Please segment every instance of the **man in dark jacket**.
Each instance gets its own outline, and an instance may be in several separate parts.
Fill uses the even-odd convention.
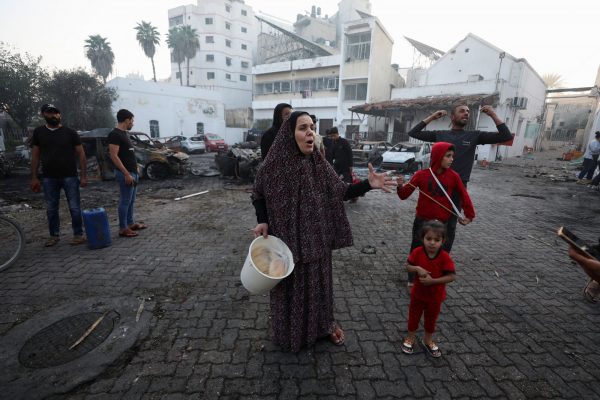
[[[480,111],[490,117],[496,125],[498,132],[471,131],[464,130],[470,119],[470,111],[468,106],[464,105],[459,105],[454,107],[450,115],[452,127],[452,130],[428,131],[423,131],[427,124],[443,117],[448,113],[444,110],[436,111],[420,122],[409,132],[409,136],[427,142],[447,142],[455,145],[455,159],[452,165],[452,169],[459,173],[463,182],[466,186],[469,180],[474,160],[477,145],[501,143],[512,139],[512,135],[506,125],[497,115],[491,106],[483,106]]]
[[[333,165],[334,169],[338,175],[341,175],[343,180],[348,183],[352,183],[352,175],[353,159],[351,146],[348,141],[340,136],[337,127],[333,127],[328,132],[329,144],[329,148],[326,147],[326,159]]]
[[[286,103],[280,103],[275,107],[273,115],[273,124],[262,136],[260,144],[261,152],[261,156],[264,161],[267,155],[269,150],[272,145],[279,130],[284,120],[286,120],[292,112],[292,106]]]

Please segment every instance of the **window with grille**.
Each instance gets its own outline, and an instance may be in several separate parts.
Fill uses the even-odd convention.
[[[207,79],[210,80],[214,80],[215,78],[215,73],[213,72],[207,72]]]
[[[363,33],[359,33],[347,35],[346,46],[346,53],[347,61],[369,59],[370,55],[371,32],[365,32]]]
[[[169,18],[169,27],[173,27],[174,26],[183,24],[183,15],[179,15],[171,18]]]
[[[240,75],[240,81],[247,81],[247,76],[245,75]]]
[[[212,54],[207,54],[206,57],[206,61],[209,62],[214,62],[214,55]]]
[[[360,83],[356,84],[350,84],[344,86],[344,100],[349,101],[366,100],[367,94],[367,83]]]
[[[209,17],[205,18],[205,24],[208,25],[212,25],[213,23],[213,19],[212,17]]]
[[[243,68],[247,68],[249,67],[249,63],[246,61],[241,61],[241,67]]]
[[[149,121],[150,129],[150,135],[152,138],[156,138],[160,137],[159,128],[159,121],[155,120],[151,120]]]

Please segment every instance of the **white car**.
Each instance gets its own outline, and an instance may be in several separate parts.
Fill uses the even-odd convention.
[[[429,168],[431,148],[431,143],[418,143],[420,144],[406,142],[402,142],[395,145],[389,150],[383,154],[383,160],[381,166],[381,170],[390,170],[402,172],[414,172],[425,167]]]
[[[195,153],[204,153],[206,149],[205,148],[204,138],[201,136],[193,136],[188,138],[184,136],[180,135],[162,139],[165,146],[169,148],[179,148],[183,152],[188,154]]]

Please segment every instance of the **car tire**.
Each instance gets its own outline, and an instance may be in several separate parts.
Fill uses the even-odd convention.
[[[181,150],[183,150],[181,151],[187,154],[190,154],[190,150],[188,148],[184,147],[183,146]]]
[[[163,163],[159,162],[151,162],[146,166],[145,171],[145,175],[151,180],[161,180],[167,178],[169,174],[169,170],[167,165]]]

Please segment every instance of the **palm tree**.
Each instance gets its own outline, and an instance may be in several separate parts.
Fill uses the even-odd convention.
[[[86,56],[90,61],[93,69],[95,70],[96,74],[102,77],[104,83],[106,83],[106,79],[110,73],[111,75],[114,62],[114,54],[109,43],[106,38],[104,38],[99,35],[91,35],[85,40]]]
[[[542,79],[546,85],[548,89],[556,89],[564,87],[563,79],[561,75],[556,73],[547,73],[542,76]]]
[[[180,26],[176,26],[169,29],[166,42],[167,42],[168,48],[172,49],[172,62],[176,62],[178,64],[180,85],[183,86],[181,70],[181,64],[185,59],[185,44],[183,39],[182,30]]]
[[[136,37],[146,56],[150,58],[151,60],[153,72],[153,79],[156,83],[156,77],[155,66],[153,58],[155,54],[156,50],[156,45],[159,45],[160,41],[160,35],[156,27],[152,26],[149,22],[142,21],[134,28],[137,32]]]
[[[187,75],[186,81],[186,85],[189,86],[190,67],[189,66],[190,60],[196,56],[197,52],[200,47],[198,35],[197,30],[188,25],[186,25],[181,28],[181,33],[183,37],[184,45],[184,54],[186,59]]]

